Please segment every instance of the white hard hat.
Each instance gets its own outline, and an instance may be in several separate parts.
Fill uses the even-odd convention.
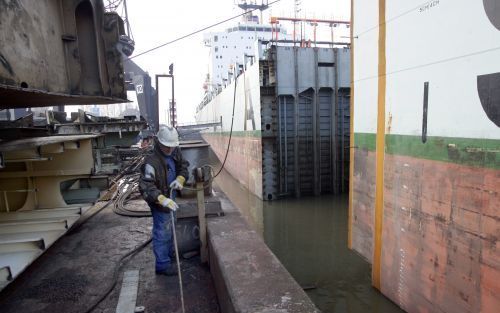
[[[175,128],[167,126],[162,126],[158,132],[157,135],[158,141],[164,146],[171,147],[175,147],[179,146],[179,140],[177,131]]]

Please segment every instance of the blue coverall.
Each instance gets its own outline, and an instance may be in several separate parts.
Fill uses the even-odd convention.
[[[170,213],[160,211],[151,206],[150,205],[153,219],[153,237],[152,241],[154,254],[156,259],[155,268],[156,272],[161,272],[166,270],[172,263],[172,258],[174,257],[173,234],[171,215]],[[170,156],[166,156],[167,170],[167,185],[169,186],[176,178],[176,172],[174,159]],[[171,199],[175,201],[175,190],[172,193]],[[170,197],[170,195],[165,195],[166,197]]]

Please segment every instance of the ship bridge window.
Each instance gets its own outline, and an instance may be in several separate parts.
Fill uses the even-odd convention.
[[[217,42],[218,41],[218,37],[216,34],[214,37],[214,42]]]
[[[238,29],[238,27],[234,27],[233,30],[233,31],[237,31]]]
[[[238,30],[239,29],[241,31],[246,31],[246,27],[243,26],[239,26]]]
[[[264,30],[262,27],[256,27],[256,31],[261,32]]]
[[[266,32],[270,32],[273,30],[271,28],[267,27],[265,29]]]
[[[247,27],[247,30],[250,31],[255,31],[255,27]]]

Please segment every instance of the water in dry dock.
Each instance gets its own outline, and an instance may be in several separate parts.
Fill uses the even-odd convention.
[[[215,181],[228,197],[240,210],[254,229],[261,234],[270,248],[300,285],[304,287],[307,293],[322,312],[379,312],[383,313],[402,312],[395,304],[371,287],[370,265],[358,255],[347,248],[347,196],[326,196],[263,202],[249,192],[230,175],[223,171]]]

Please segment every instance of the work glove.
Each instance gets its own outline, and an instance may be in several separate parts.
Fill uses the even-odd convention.
[[[163,195],[159,195],[157,199],[159,204],[163,207],[166,208],[167,208],[173,211],[176,211],[179,207],[176,202],[175,202],[171,199]]]
[[[170,184],[170,188],[172,189],[181,190],[183,189],[183,185],[185,181],[185,178],[182,176],[177,176],[177,178]]]

